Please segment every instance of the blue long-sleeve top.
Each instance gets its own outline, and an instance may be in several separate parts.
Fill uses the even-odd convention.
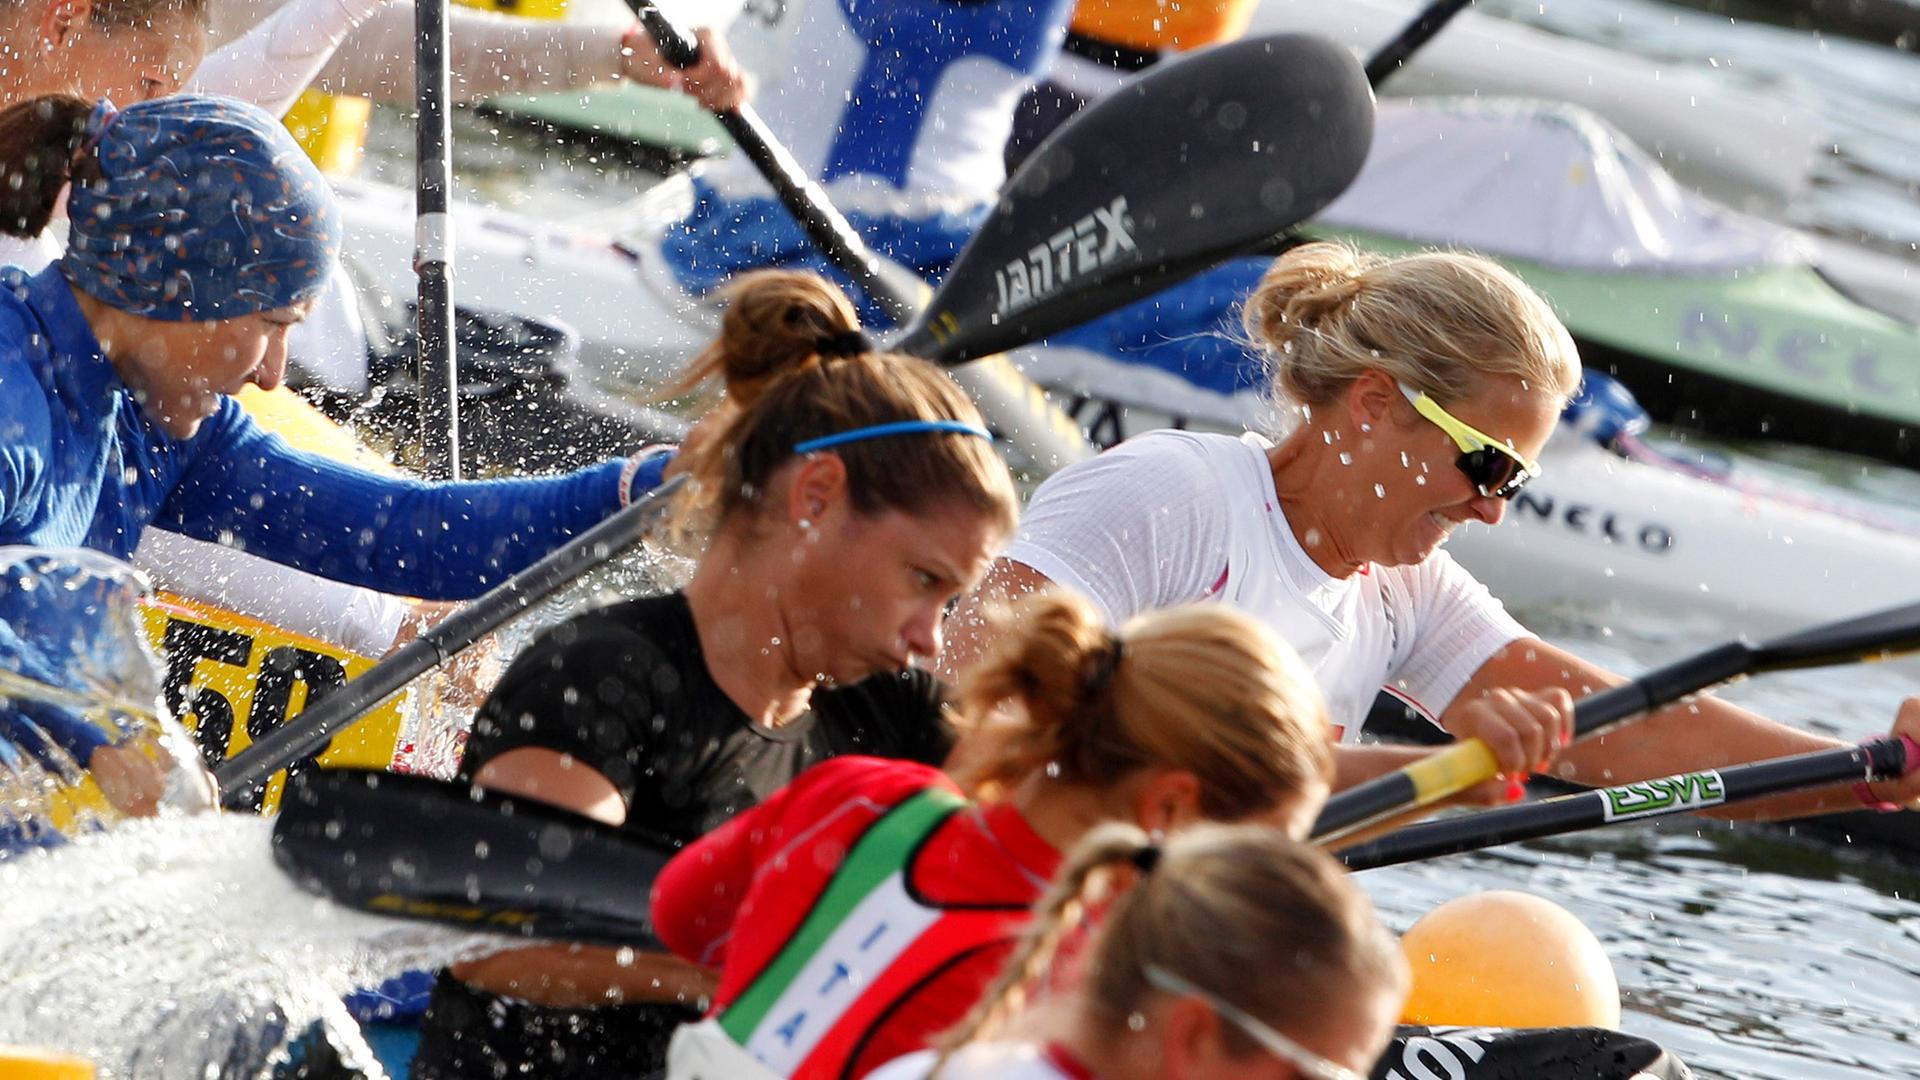
[[[432,484],[371,474],[297,449],[263,430],[229,397],[189,440],[175,439],[151,423],[100,347],[58,265],[31,276],[12,268],[0,272],[0,544],[90,548],[126,559],[148,525],[230,545],[304,571],[382,591],[435,599],[465,599],[484,591],[619,508],[622,462],[611,461],[562,476]],[[636,490],[658,481],[657,466],[634,479]]]

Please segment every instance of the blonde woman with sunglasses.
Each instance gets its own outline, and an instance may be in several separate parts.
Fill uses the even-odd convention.
[[[1206,597],[1247,611],[1277,630],[1312,666],[1344,742],[1351,745],[1379,691],[1395,693],[1458,737],[1478,736],[1492,748],[1510,779],[1480,794],[1485,798],[1518,797],[1518,777],[1548,767],[1569,780],[1612,783],[1827,748],[1834,740],[1783,726],[1709,697],[1654,713],[1627,732],[1558,752],[1571,727],[1570,701],[1618,678],[1533,636],[1441,548],[1459,524],[1499,525],[1510,499],[1540,470],[1536,461],[1581,373],[1574,342],[1546,303],[1513,274],[1485,258],[1447,251],[1380,259],[1331,242],[1296,247],[1273,264],[1242,308],[1248,341],[1265,355],[1275,415],[1283,420],[1275,438],[1168,431],[1148,433],[1054,476],[1033,497],[1016,540],[951,621],[946,670],[962,671],[983,645],[982,602],[1059,583],[1089,596],[1110,621]],[[1870,807],[1913,808],[1920,800],[1920,778],[1821,790],[1745,805],[1739,812],[1776,818]],[[1346,745],[1337,756],[1336,789],[1405,764],[1417,750]],[[1920,700],[1904,705],[1894,731],[1920,736]],[[1524,708],[1472,709],[1473,702],[1516,702]]]

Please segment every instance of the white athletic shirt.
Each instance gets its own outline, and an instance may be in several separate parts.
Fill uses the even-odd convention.
[[[466,102],[520,90],[563,89],[619,80],[622,76],[621,38],[626,27],[516,18],[454,4],[449,11],[449,66],[453,101]],[[319,89],[383,100],[412,101],[414,94],[414,8],[411,0],[372,4],[372,10],[317,67]],[[364,0],[233,0],[216,0],[210,5],[214,42],[229,43],[276,14],[305,8],[324,13],[324,4],[362,4]],[[307,44],[321,35],[301,38]]]
[[[49,265],[63,253],[63,245],[50,230],[31,238],[26,238],[0,234],[0,266],[17,266],[35,273]]]
[[[205,57],[186,87],[189,92],[223,95],[249,101],[276,115],[283,115],[326,66],[341,43],[380,6],[381,0],[292,0],[236,40],[227,43]]]
[[[938,1058],[937,1051],[923,1051],[898,1058],[869,1074],[866,1080],[1087,1080],[1081,1076],[1060,1067],[1040,1045],[1022,1042],[971,1044],[956,1052],[935,1077],[929,1073]]]
[[[1294,647],[1315,673],[1334,722],[1351,742],[1381,688],[1390,689],[1433,717],[1442,713],[1478,668],[1506,643],[1530,635],[1483,587],[1442,551],[1411,567],[1372,566],[1344,580],[1328,576],[1305,552],[1279,505],[1266,452],[1273,445],[1261,437],[1156,430],[1062,471],[1040,486],[1024,514],[1017,538],[1002,554],[1091,599],[1112,626],[1145,611],[1201,600],[1218,600],[1261,619]]]

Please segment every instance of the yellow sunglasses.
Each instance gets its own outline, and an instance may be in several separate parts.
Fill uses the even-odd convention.
[[[1399,388],[1418,413],[1449,435],[1461,452],[1455,464],[1483,496],[1510,500],[1532,479],[1542,474],[1539,465],[1520,456],[1511,446],[1476,429],[1450,414],[1427,394],[1400,382]]]

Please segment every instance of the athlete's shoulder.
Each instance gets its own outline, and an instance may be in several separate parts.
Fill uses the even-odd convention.
[[[1151,494],[1158,499],[1183,497],[1202,501],[1225,480],[1223,464],[1246,458],[1248,452],[1233,435],[1170,430],[1155,430],[1133,437],[1090,459],[1069,466],[1045,481],[1032,500],[1035,508],[1048,501],[1076,494],[1104,499],[1107,493]]]
[[[886,806],[895,805],[924,790],[935,789],[958,793],[952,782],[940,769],[919,762],[862,755],[842,755],[827,760],[809,769],[793,782],[794,796],[810,801],[861,798]]]

